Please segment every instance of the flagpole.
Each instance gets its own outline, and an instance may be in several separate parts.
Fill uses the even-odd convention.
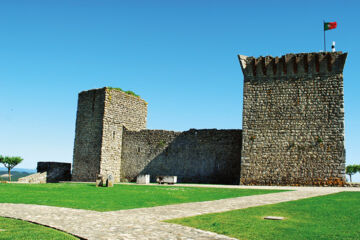
[[[326,45],[325,32],[325,21],[323,21],[324,37],[324,52],[326,52]]]

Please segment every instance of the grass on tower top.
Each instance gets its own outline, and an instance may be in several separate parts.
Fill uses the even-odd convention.
[[[140,98],[140,96],[135,93],[134,92],[129,90],[130,91],[126,91],[120,88],[109,87],[105,87],[107,88],[105,89],[114,90],[120,91],[133,96]]]

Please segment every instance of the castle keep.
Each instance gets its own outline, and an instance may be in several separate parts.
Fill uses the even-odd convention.
[[[103,88],[86,91],[79,93],[76,127],[72,181],[95,181],[97,174],[112,175],[116,181],[134,181],[139,174],[150,174],[153,182],[156,175],[177,175],[179,182],[237,184],[286,185],[343,185],[345,181],[344,116],[343,83],[343,69],[347,54],[339,52],[313,53],[289,54],[275,58],[270,56],[256,58],[239,55],[240,64],[244,74],[243,109],[243,130],[190,129],[184,132],[146,129],[147,103],[140,98],[112,88]]]
[[[306,185],[319,184],[342,184],[345,180],[344,118],[343,81],[343,69],[347,54],[337,52],[331,53],[288,54],[280,58],[266,57],[253,58],[238,55],[244,75],[243,130],[243,142],[241,166],[241,184],[302,184]]]

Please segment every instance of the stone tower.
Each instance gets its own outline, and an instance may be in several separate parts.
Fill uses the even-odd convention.
[[[122,139],[123,127],[127,129],[136,131],[146,129],[147,103],[138,97],[126,93],[117,89],[104,87],[106,88],[95,89],[79,93],[75,137],[73,167],[72,178],[73,181],[95,181],[97,174],[112,175],[116,182],[120,182],[121,155],[122,149]]]
[[[332,53],[311,53],[289,54],[279,57],[261,57],[257,58],[238,55],[244,76],[243,129],[243,138],[241,162],[241,184],[292,185],[302,184],[307,185],[342,185],[345,181],[344,117],[343,78],[343,69],[347,53],[336,52]]]

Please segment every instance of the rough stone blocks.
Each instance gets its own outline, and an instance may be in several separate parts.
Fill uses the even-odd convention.
[[[123,129],[136,130],[146,129],[147,103],[139,97],[130,95],[120,90],[106,87],[105,88],[90,90],[79,93],[75,137],[73,167],[73,181],[95,181],[97,174],[110,175],[114,176],[114,182],[120,182],[120,177],[122,142],[122,135]]]
[[[290,54],[280,57],[263,57],[255,58],[238,55],[244,75],[243,128],[243,139],[241,159],[241,184],[280,185],[343,185],[345,181],[344,117],[343,78],[342,72],[347,54],[339,52],[328,53],[312,53]]]

